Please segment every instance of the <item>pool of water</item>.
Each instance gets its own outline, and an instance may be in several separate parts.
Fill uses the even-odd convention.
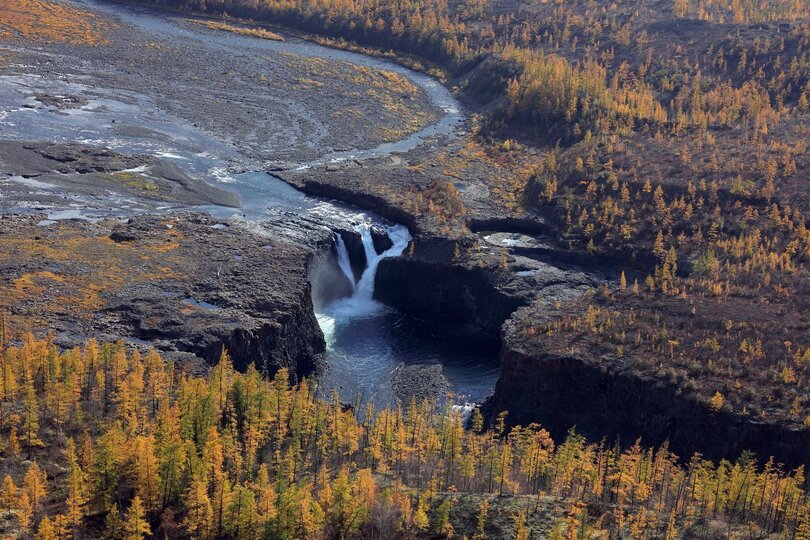
[[[380,304],[376,312],[361,316],[345,317],[334,317],[328,308],[317,316],[326,338],[328,369],[322,378],[321,384],[326,393],[336,388],[344,401],[353,402],[359,397],[362,401],[388,405],[395,403],[396,397],[391,378],[400,366],[407,365],[441,364],[443,374],[450,386],[450,399],[454,404],[479,403],[491,393],[499,376],[497,349],[450,342],[432,333],[429,325],[405,316],[393,309]]]

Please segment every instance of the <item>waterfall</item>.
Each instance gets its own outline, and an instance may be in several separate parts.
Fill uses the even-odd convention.
[[[337,258],[338,266],[350,282],[353,292],[355,291],[356,287],[355,279],[346,245],[340,233],[335,233],[335,237],[337,252]]]
[[[366,267],[357,285],[355,296],[362,300],[371,301],[373,297],[375,276],[380,262],[385,258],[401,256],[411,239],[408,229],[401,225],[387,226],[387,234],[393,245],[381,254],[377,254],[374,244],[370,224],[363,224],[355,228],[361,235],[367,262]]]
[[[345,400],[360,395],[377,403],[394,404],[400,396],[400,388],[408,393],[413,385],[423,384],[414,379],[399,385],[394,374],[403,366],[412,366],[416,373],[423,373],[431,380],[441,377],[432,368],[421,366],[439,361],[442,365],[442,377],[453,386],[453,394],[448,396],[448,401],[466,422],[475,407],[474,401],[480,401],[495,384],[498,374],[495,351],[487,347],[461,347],[433,337],[429,326],[402,314],[374,299],[376,275],[383,259],[403,255],[412,237],[406,227],[400,225],[386,226],[365,216],[360,219],[355,214],[355,226],[351,237],[335,237],[336,259],[330,263],[334,278],[341,271],[355,285],[353,293],[319,306],[316,315],[326,343],[325,369],[318,373],[320,395],[329,396],[332,390],[338,390]],[[365,254],[366,262],[364,271],[355,273],[359,279],[355,281],[348,262],[360,257],[361,248]],[[384,235],[388,237],[391,247],[380,254],[374,246],[374,239],[386,241]],[[386,283],[386,288],[398,285]],[[353,251],[347,252],[347,243]],[[334,268],[336,262],[340,270]]]
[[[383,306],[373,299],[375,277],[380,262],[385,258],[401,256],[411,239],[411,235],[405,226],[399,224],[386,227],[387,234],[392,243],[391,247],[382,253],[378,254],[374,246],[371,227],[373,223],[362,223],[354,228],[361,236],[366,258],[366,266],[359,280],[355,283],[344,241],[338,233],[336,239],[338,254],[338,265],[353,285],[353,292],[352,296],[338,300],[326,308],[325,315],[338,319],[365,317],[375,313]]]

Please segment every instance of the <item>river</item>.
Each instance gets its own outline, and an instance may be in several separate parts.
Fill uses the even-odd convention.
[[[348,274],[354,293],[320,308],[317,316],[327,342],[327,370],[319,376],[323,390],[337,389],[345,399],[391,403],[397,398],[392,380],[402,367],[439,365],[456,403],[479,402],[493,389],[498,376],[496,351],[465,347],[434,335],[429,327],[373,300],[376,265],[381,258],[400,256],[411,238],[404,226],[386,222],[370,212],[336,202],[309,197],[264,171],[237,172],[233,166],[237,151],[219,137],[166,112],[146,93],[100,87],[87,80],[42,77],[31,73],[0,77],[0,136],[13,139],[79,143],[107,147],[126,154],[149,154],[176,162],[186,173],[238,194],[244,206],[238,210],[211,205],[191,208],[167,205],[142,211],[202,210],[219,217],[259,222],[282,215],[311,216],[323,222],[351,223],[366,240],[367,269],[358,281]],[[404,76],[420,88],[441,114],[439,120],[397,141],[384,143],[372,148],[326,152],[316,158],[291,164],[291,168],[303,169],[320,164],[380,157],[413,149],[430,137],[438,135],[452,136],[462,127],[461,107],[443,85],[426,76],[389,62],[355,53],[325,47],[297,39],[278,42],[222,32],[203,31],[141,9],[123,8],[88,0],[81,1],[88,9],[113,15],[164,41],[168,37],[198,40],[206,46],[240,55],[262,53],[287,53],[390,70]],[[48,219],[126,217],[139,211],[137,206],[109,192],[101,196],[80,198],[67,195],[65,205],[34,209],[47,214]],[[80,108],[58,111],[30,107],[36,93],[88,96],[88,103]],[[386,253],[376,253],[367,234],[372,225],[387,228],[393,245]],[[125,123],[127,130],[111,129]],[[342,239],[336,238],[338,254]]]

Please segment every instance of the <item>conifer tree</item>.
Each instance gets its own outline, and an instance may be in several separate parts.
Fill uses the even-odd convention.
[[[45,473],[38,465],[36,461],[32,461],[25,474],[23,481],[23,489],[28,496],[34,510],[36,511],[40,506],[41,502],[46,495],[47,483],[47,479]]]
[[[158,459],[155,454],[153,437],[139,436],[135,438],[133,446],[134,452],[132,467],[134,474],[134,483],[136,491],[147,511],[157,510],[159,504],[158,483],[159,485],[158,468]]]
[[[5,510],[7,515],[11,513],[11,509],[16,507],[18,495],[18,488],[9,474],[6,474],[0,487],[0,504]]]
[[[42,519],[39,524],[36,535],[35,536],[36,540],[58,540],[57,532],[50,518],[46,514]]]
[[[25,533],[29,533],[32,524],[34,509],[30,499],[27,493],[24,491],[19,499],[19,508],[18,517],[20,526]]]
[[[514,530],[514,540],[529,540],[529,529],[527,525],[527,510],[520,510],[514,517],[514,521],[515,525]]]
[[[204,482],[200,480],[194,480],[184,496],[184,503],[187,513],[184,519],[183,524],[193,538],[206,538],[211,530],[213,513],[211,502],[208,496],[207,490]]]
[[[105,517],[104,530],[104,537],[111,540],[115,539],[124,538],[126,534],[125,523],[119,506],[115,503],[108,511]]]
[[[150,526],[145,517],[145,512],[140,498],[137,494],[132,501],[126,517],[124,529],[125,533],[124,540],[142,540],[152,534]]]
[[[72,528],[75,530],[79,528],[85,513],[85,507],[87,500],[85,481],[85,475],[78,463],[75,453],[75,446],[72,439],[68,439],[66,447],[66,458],[68,465],[69,476],[66,503],[66,517]]]
[[[44,444],[40,439],[38,435],[39,425],[39,409],[36,394],[33,383],[33,378],[30,376],[26,378],[24,407],[23,433],[26,445],[30,454],[32,448],[38,446],[43,446]]]
[[[15,456],[19,455],[20,451],[20,447],[19,440],[17,434],[17,429],[14,425],[10,431],[8,445],[8,452],[10,456]]]
[[[454,534],[454,529],[450,520],[450,510],[454,501],[448,497],[440,502],[435,511],[435,516],[433,528],[433,532],[436,536],[446,538],[452,538]]]
[[[121,450],[125,440],[118,424],[114,424],[107,432],[100,436],[94,450],[94,457],[91,474],[93,486],[93,502],[98,509],[103,510],[110,508],[115,499],[121,478],[123,454]],[[80,475],[76,470],[75,478],[79,479]]]
[[[485,495],[482,499],[476,519],[476,527],[473,540],[483,540],[486,536],[486,524],[489,508],[489,500]]]

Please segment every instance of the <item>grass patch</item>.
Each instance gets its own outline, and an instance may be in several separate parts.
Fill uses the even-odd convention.
[[[277,41],[284,41],[284,39],[281,35],[263,28],[253,27],[238,26],[223,22],[214,21],[192,20],[192,22],[205,26],[211,29],[226,31],[242,35]]]
[[[139,191],[153,193],[158,191],[158,185],[151,179],[141,174],[127,171],[121,171],[109,175],[108,178],[129,188]]]
[[[110,28],[108,24],[89,12],[75,8],[63,3],[43,0],[3,0],[0,10],[0,40],[21,39],[42,42],[62,42],[92,46],[110,44],[106,36]]]

